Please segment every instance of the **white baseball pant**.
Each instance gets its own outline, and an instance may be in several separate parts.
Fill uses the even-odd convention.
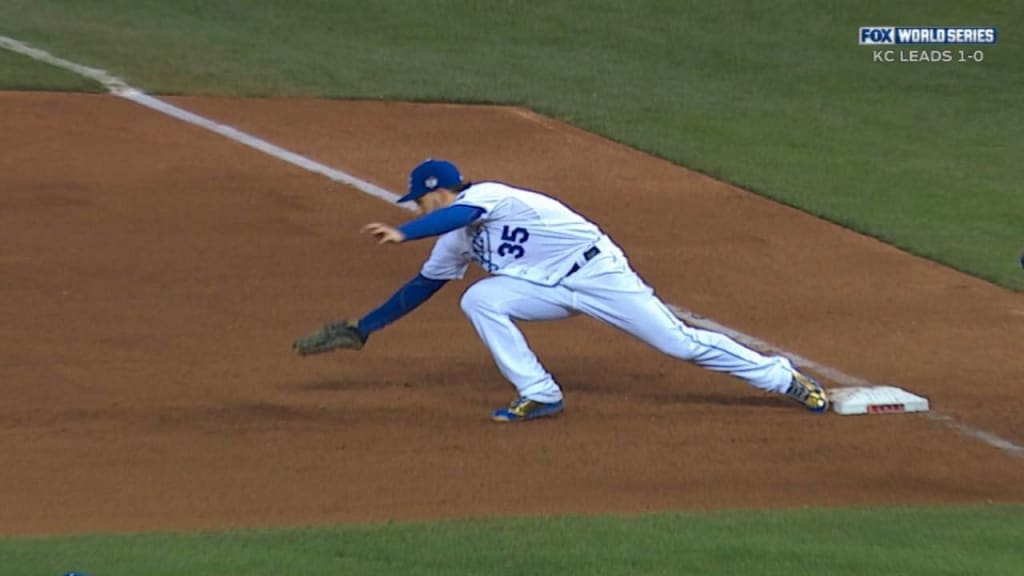
[[[792,364],[783,356],[765,356],[738,343],[725,335],[688,326],[676,317],[632,269],[622,251],[605,236],[597,245],[602,252],[555,286],[544,286],[516,278],[497,275],[478,281],[468,288],[462,297],[461,306],[484,343],[490,351],[499,370],[516,388],[520,396],[540,402],[555,402],[562,399],[562,391],[531,350],[514,320],[555,320],[582,313],[612,325],[636,337],[664,353],[711,370],[729,373],[760,389],[771,392],[784,392],[792,379]]]

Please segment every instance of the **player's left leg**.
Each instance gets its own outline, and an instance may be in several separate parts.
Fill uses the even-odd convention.
[[[481,339],[490,351],[499,370],[517,388],[519,400],[542,404],[542,406],[533,405],[513,406],[495,413],[495,419],[519,419],[504,413],[510,410],[522,410],[541,415],[547,409],[556,411],[561,409],[562,392],[550,373],[546,371],[530,348],[513,320],[551,320],[569,317],[573,312],[569,305],[572,296],[564,288],[540,286],[523,280],[501,276],[494,276],[476,282],[463,294],[461,307],[473,325]]]
[[[723,334],[688,326],[676,317],[630,267],[624,260],[604,259],[599,258],[586,266],[577,274],[562,282],[577,294],[576,307],[579,311],[608,323],[634,336],[662,352],[677,358],[695,363],[707,369],[729,373],[765,391],[785,393],[793,377],[793,368],[789,360],[781,356],[767,356],[744,346]]]

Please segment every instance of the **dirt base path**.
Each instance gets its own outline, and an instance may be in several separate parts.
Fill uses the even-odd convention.
[[[0,534],[216,528],[516,514],[633,513],[672,509],[909,504],[1024,500],[1024,460],[922,416],[816,417],[729,378],[671,360],[588,318],[527,326],[527,336],[567,392],[567,411],[558,419],[514,427],[491,424],[486,415],[513,396],[457,307],[463,285],[450,286],[410,317],[375,336],[364,352],[300,359],[290,354],[290,341],[323,321],[363,313],[415,273],[430,244],[379,249],[357,229],[368,220],[402,221],[409,213],[215,136],[110,96],[0,93],[0,378],[4,399],[0,404]],[[1022,444],[1024,405],[1024,297],[913,257],[825,222],[558,123],[516,109],[301,100],[257,101],[184,98],[174,102],[391,189],[402,190],[408,168],[428,156],[452,158],[470,178],[502,179],[557,195],[597,222],[627,250],[636,268],[664,298],[809,358],[874,382],[898,384],[927,396],[942,415]]]

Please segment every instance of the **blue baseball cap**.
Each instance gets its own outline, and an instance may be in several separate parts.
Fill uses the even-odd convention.
[[[399,203],[411,201],[421,197],[428,193],[441,188],[454,188],[462,182],[460,173],[455,165],[450,162],[443,160],[428,159],[416,166],[411,172],[409,178],[409,190],[407,194],[398,200]]]

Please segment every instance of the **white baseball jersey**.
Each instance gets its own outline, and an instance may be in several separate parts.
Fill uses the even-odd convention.
[[[558,283],[589,248],[595,245],[603,236],[599,228],[555,199],[542,194],[495,182],[481,182],[473,185],[460,193],[452,204],[476,207],[485,210],[480,218],[470,225],[441,235],[420,271],[424,277],[435,279],[462,278],[470,261],[477,262],[484,270],[493,274],[519,278],[545,286],[552,286]]]
[[[760,389],[775,392],[785,391],[792,376],[792,364],[784,357],[762,355],[719,333],[691,328],[680,321],[631,268],[624,253],[592,223],[549,196],[488,181],[471,186],[457,196],[454,204],[481,208],[485,211],[474,224],[440,235],[420,274],[435,280],[461,278],[472,260],[494,275],[476,282],[464,293],[460,305],[491,352],[501,373],[515,386],[520,397],[546,403],[562,401],[562,390],[529,348],[514,320],[555,320],[582,312],[627,332],[671,356],[742,378]],[[600,250],[588,260],[583,255],[595,245]],[[574,264],[581,265],[576,274],[568,275]]]

